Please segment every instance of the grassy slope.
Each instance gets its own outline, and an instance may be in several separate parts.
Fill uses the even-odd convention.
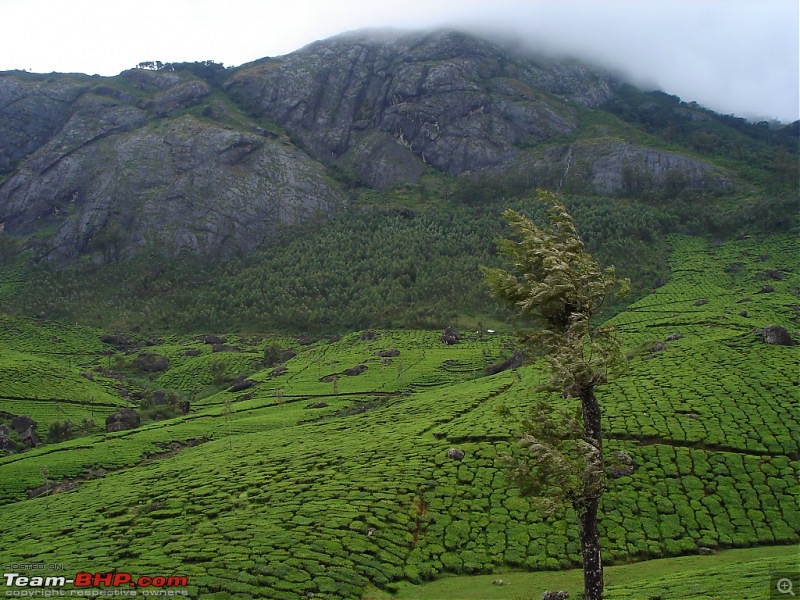
[[[719,600],[768,598],[776,576],[796,574],[800,556],[800,547],[793,545],[729,550],[709,556],[685,556],[610,567],[605,568],[606,598],[611,599],[635,599],[659,597],[663,600]],[[376,590],[370,591],[365,599],[372,600],[438,600],[442,599],[487,600],[538,599],[544,590],[563,590],[569,592],[571,597],[580,597],[583,586],[583,574],[581,568],[561,571],[531,572],[512,571],[489,575],[447,577],[422,585],[405,584],[395,596]],[[503,585],[494,584],[499,579]]]
[[[434,332],[388,331],[369,341],[354,333],[336,342],[299,346],[284,375],[255,372],[256,386],[242,393],[222,392],[195,400],[192,414],[127,432],[92,436],[0,459],[4,529],[0,542],[0,561],[39,560],[64,563],[76,569],[187,574],[193,596],[254,598],[355,597],[370,583],[389,590],[446,573],[494,572],[510,568],[551,569],[578,564],[578,544],[571,514],[541,517],[507,486],[496,454],[510,449],[508,425],[495,414],[501,404],[522,415],[539,376],[534,368],[476,378],[481,366],[505,353],[501,336],[479,340],[469,335],[460,346],[444,347]],[[610,564],[695,552],[697,548],[796,543],[800,532],[800,413],[797,409],[798,349],[766,346],[758,340],[756,329],[774,323],[792,328],[799,276],[792,272],[797,243],[787,236],[764,241],[746,240],[715,247],[695,238],[674,238],[672,281],[616,317],[633,355],[626,375],[602,391],[609,451],[625,448],[638,466],[633,476],[610,480],[602,511],[605,560]],[[192,394],[206,390],[210,350],[195,340],[175,337],[151,349],[170,357],[172,367],[158,382]],[[36,323],[10,318],[5,327],[9,352],[30,356],[73,341],[83,351],[103,351],[95,331],[67,327],[55,343],[49,331],[36,334]],[[22,501],[26,490],[41,484],[44,465],[51,480],[74,478],[102,468],[110,471],[68,493]],[[233,371],[252,369],[268,340],[244,340],[240,354],[221,354]],[[635,598],[683,582],[650,576],[623,592]],[[783,280],[769,280],[776,292],[759,295],[765,269],[786,270]],[[362,363],[368,367],[362,375],[325,382],[320,379]],[[652,343],[676,332],[683,336],[661,352],[648,352]],[[401,354],[385,365],[374,352],[395,347]],[[447,459],[447,450],[455,444],[467,453],[463,462]],[[76,367],[54,360],[54,367],[74,380]],[[205,442],[176,452],[172,443]],[[186,357],[186,348],[200,348],[200,357]],[[329,406],[313,410],[305,406],[320,400]],[[16,376],[2,371],[4,385]],[[722,570],[720,580],[739,575]],[[234,400],[227,416],[225,400]]]

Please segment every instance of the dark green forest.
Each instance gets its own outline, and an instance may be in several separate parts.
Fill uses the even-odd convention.
[[[495,241],[506,233],[500,214],[506,206],[540,219],[544,209],[531,199],[533,190],[510,190],[512,195],[488,198],[485,181],[472,187],[459,182],[444,198],[413,185],[385,193],[368,190],[354,192],[354,206],[318,227],[288,227],[253,254],[223,261],[190,256],[170,257],[154,246],[131,260],[80,261],[67,265],[30,264],[26,253],[3,267],[13,290],[6,289],[6,309],[26,316],[37,315],[89,324],[110,324],[116,329],[177,330],[269,329],[294,333],[343,331],[371,327],[441,327],[459,320],[497,322],[509,317],[491,300],[482,282],[478,266],[496,264]],[[768,195],[734,204],[701,194],[686,193],[668,202],[598,196],[568,196],[564,198],[590,251],[633,281],[633,302],[668,277],[669,248],[664,237],[671,233],[708,234],[722,239],[759,231],[785,231],[792,227],[794,200],[788,195]]]

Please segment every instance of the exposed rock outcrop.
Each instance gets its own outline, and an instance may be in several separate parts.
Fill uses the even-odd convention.
[[[98,251],[110,263],[151,242],[176,252],[233,254],[252,251],[281,223],[293,223],[315,212],[325,217],[342,201],[325,178],[321,166],[291,147],[258,134],[227,129],[187,115],[159,122],[155,127],[143,127],[149,117],[145,110],[124,106],[105,106],[93,100],[85,111],[97,117],[74,117],[56,137],[29,157],[0,189],[0,219],[6,223],[6,231],[18,235],[31,234],[47,224],[56,230],[45,251],[49,258],[65,259],[87,251]]]
[[[11,427],[19,435],[21,442],[30,447],[37,447],[41,442],[41,440],[37,430],[37,422],[27,415],[15,416],[11,421]]]
[[[518,154],[518,146],[537,143],[574,130],[578,121],[569,101],[594,107],[613,96],[610,81],[582,65],[529,60],[515,56],[492,43],[456,31],[439,31],[427,35],[411,34],[388,38],[362,33],[346,34],[310,45],[290,55],[245,65],[225,86],[234,100],[283,126],[311,156],[324,162],[347,158],[367,184],[380,188],[418,179],[426,164],[453,175],[504,163]]]
[[[762,341],[768,344],[774,345],[789,346],[795,345],[787,329],[781,326],[776,325],[772,325],[763,329],[762,334]]]
[[[138,413],[134,410],[130,408],[124,408],[110,415],[106,419],[106,432],[113,432],[134,429],[138,427],[140,423],[140,418]]]

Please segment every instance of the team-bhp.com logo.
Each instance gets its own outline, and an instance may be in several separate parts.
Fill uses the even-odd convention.
[[[6,596],[18,597],[49,596],[55,595],[62,596],[136,596],[140,588],[143,596],[167,596],[186,595],[184,588],[189,584],[186,576],[143,576],[135,578],[129,573],[123,572],[94,573],[79,572],[72,578],[61,576],[31,576],[18,573],[4,573]],[[55,588],[63,588],[71,584],[75,589],[64,590]],[[45,590],[59,593],[44,594]],[[114,588],[113,590],[95,589],[97,588]]]

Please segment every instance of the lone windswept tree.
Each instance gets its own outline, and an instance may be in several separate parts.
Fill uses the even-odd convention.
[[[586,250],[570,215],[554,194],[540,191],[537,199],[548,204],[549,226],[542,227],[513,210],[506,210],[503,216],[513,231],[512,239],[502,239],[498,245],[499,254],[510,263],[509,269],[483,268],[486,280],[495,296],[533,326],[532,330],[519,334],[530,355],[544,357],[549,370],[549,381],[537,391],[557,392],[564,398],[576,399],[575,414],[555,410],[545,402],[535,404],[530,419],[522,422],[520,444],[523,452],[515,458],[509,458],[513,475],[523,494],[541,499],[552,509],[566,503],[572,505],[578,520],[584,573],[585,599],[597,600],[603,597],[603,572],[597,518],[598,508],[604,485],[604,469],[600,407],[595,394],[595,387],[607,382],[610,370],[619,363],[620,347],[611,327],[592,325],[591,319],[610,297],[627,293],[628,281],[617,279],[613,267],[603,269]]]

